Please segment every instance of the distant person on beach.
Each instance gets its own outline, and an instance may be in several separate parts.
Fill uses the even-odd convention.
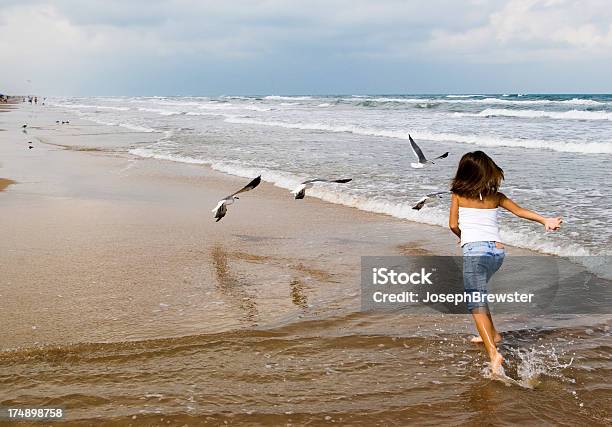
[[[487,284],[493,275],[502,265],[506,253],[500,237],[498,222],[498,207],[502,207],[521,218],[541,223],[547,231],[558,230],[563,220],[558,217],[547,218],[519,206],[498,190],[504,177],[503,171],[488,155],[481,151],[466,153],[461,159],[451,186],[451,200],[449,226],[453,233],[459,237],[463,255],[463,282],[468,301],[467,306],[473,317],[480,338],[474,338],[471,342],[483,342],[491,362],[491,369],[493,374],[503,373],[502,367],[503,359],[495,344],[503,339],[495,328],[486,301],[483,297],[487,294]]]

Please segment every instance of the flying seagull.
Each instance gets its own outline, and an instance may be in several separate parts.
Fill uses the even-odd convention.
[[[434,164],[433,161],[427,159],[420,148],[412,138],[409,134],[409,140],[413,151],[418,160],[418,163],[410,163],[411,167],[416,168],[422,168],[428,164]],[[447,152],[433,159],[434,160],[445,158],[450,154]]]
[[[438,192],[430,193],[420,199],[412,208],[412,209],[417,210],[419,210],[423,208],[425,204],[435,204],[438,200],[442,198],[442,196],[450,193],[450,191],[440,191],[442,192]]]
[[[316,178],[318,179],[313,179],[304,181],[300,184],[301,185],[290,192],[295,195],[295,199],[303,199],[305,196],[306,189],[312,188],[315,183],[319,182],[338,183],[346,183],[351,182],[352,178],[347,179],[343,179],[331,180]]]
[[[235,200],[240,199],[235,195],[245,192],[249,191],[255,188],[260,184],[261,180],[261,176],[258,176],[241,189],[230,195],[220,200],[215,208],[211,211],[215,213],[216,222],[220,221],[227,213],[227,205],[233,204]]]

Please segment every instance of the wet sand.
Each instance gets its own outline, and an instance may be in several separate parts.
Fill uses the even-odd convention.
[[[0,243],[3,254],[2,276],[6,286],[0,306],[9,315],[1,320],[13,333],[1,340],[1,348],[85,341],[116,341],[163,337],[275,324],[306,316],[319,316],[341,310],[355,310],[358,304],[360,256],[371,254],[405,254],[411,251],[422,252],[426,242],[435,253],[456,253],[455,242],[445,230],[419,225],[311,199],[296,202],[288,192],[266,183],[240,199],[221,222],[215,224],[211,210],[218,200],[249,181],[215,172],[207,167],[136,158],[115,149],[127,140],[145,144],[160,135],[128,132],[71,120],[71,125],[43,125],[30,121],[27,133],[7,131],[2,146],[3,172],[19,181],[1,200],[7,238]],[[45,113],[37,112],[33,119],[42,121]],[[437,243],[426,241],[427,235],[437,237]],[[28,117],[21,117],[12,123],[28,122]],[[35,149],[27,150],[27,142],[32,141]]]
[[[191,425],[202,424],[321,424],[331,422],[355,424],[480,424],[491,422],[533,424],[608,424],[610,339],[608,318],[568,319],[560,329],[558,320],[499,319],[498,328],[508,332],[508,354],[516,347],[540,344],[540,354],[514,358],[509,371],[530,367],[545,370],[538,384],[510,387],[482,376],[486,360],[480,348],[466,342],[472,328],[469,317],[437,314],[422,316],[359,314],[360,257],[366,255],[459,254],[455,240],[447,230],[364,212],[310,198],[296,202],[287,191],[265,183],[239,200],[221,222],[215,224],[211,210],[219,199],[245,184],[246,179],[225,175],[202,166],[134,158],[125,149],[154,141],[159,135],[97,125],[70,117],[70,125],[55,125],[62,117],[41,107],[24,106],[0,117],[0,174],[17,182],[0,193],[2,217],[0,248],[0,324],[11,333],[0,335],[0,405],[65,405],[71,424]],[[573,356],[583,363],[564,368]],[[29,124],[27,134],[20,131],[21,122]],[[510,247],[510,254],[529,253]]]

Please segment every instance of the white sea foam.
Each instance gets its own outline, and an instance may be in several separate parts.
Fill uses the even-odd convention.
[[[475,94],[473,95],[448,95],[445,97],[450,98],[466,98],[481,97],[485,97],[486,95]]]
[[[547,118],[569,120],[612,120],[612,112],[604,111],[595,111],[573,110],[560,112],[556,111],[532,110],[495,109],[493,108],[489,108],[477,113],[454,113],[455,116],[466,117],[495,117],[497,116],[523,118]]]
[[[531,139],[520,139],[500,138],[495,136],[442,133],[434,133],[427,131],[415,131],[410,132],[415,137],[426,140],[445,142],[457,142],[476,145],[494,147],[498,146],[517,147],[533,149],[547,149],[560,152],[585,153],[589,154],[600,153],[612,154],[612,142],[603,142],[599,143],[591,142],[571,142]],[[315,130],[341,133],[346,132],[360,135],[396,138],[407,140],[409,139],[409,132],[401,130],[389,130],[351,125],[339,125],[335,126],[323,123],[292,123],[276,121],[271,121],[240,117],[227,117],[226,121],[232,123],[280,127],[292,129]]]
[[[365,101],[371,101],[381,103],[418,103],[430,101],[435,102],[452,102],[450,101],[441,99],[419,98],[370,98]]]
[[[248,110],[262,112],[271,111],[271,107],[261,107],[253,105],[248,105],[242,104],[236,105],[229,103],[215,103],[211,102],[203,105],[199,105],[198,109],[211,110]]]
[[[220,111],[216,112],[192,112],[194,111],[185,113],[185,115],[190,116],[211,116],[228,118],[229,117],[237,117],[234,115],[232,115],[224,113]]]
[[[518,382],[523,386],[529,388],[535,388],[540,382],[542,376],[555,377],[565,381],[567,379],[563,374],[563,370],[571,366],[575,358],[565,356],[564,359],[569,359],[562,362],[553,345],[548,348],[542,346],[525,349],[518,348],[510,350],[512,357],[512,362],[516,362],[517,368]]]
[[[380,103],[410,103],[410,104],[426,102],[448,103],[455,104],[496,104],[519,105],[556,105],[554,104],[587,105],[593,106],[598,105],[606,105],[606,103],[588,99],[575,98],[567,100],[549,100],[545,99],[519,100],[513,100],[489,97],[476,99],[468,98],[443,99],[441,98],[398,98],[378,97],[365,100]],[[359,102],[363,102],[362,98]]]
[[[513,246],[532,250],[548,254],[560,256],[568,256],[581,257],[593,255],[589,250],[577,244],[565,242],[562,243],[557,240],[549,240],[543,237],[541,232],[532,232],[520,231],[502,226],[500,228],[500,234],[503,241],[507,244]]]
[[[158,105],[179,106],[199,106],[203,104],[203,101],[206,101],[206,99],[203,99],[202,102],[188,101],[178,100],[180,101],[174,101],[165,99],[161,99],[154,103]],[[133,102],[137,102],[141,103],[144,101],[136,99],[138,100],[130,101]]]
[[[163,153],[157,152],[149,148],[137,148],[129,150],[129,153],[140,157],[147,158],[152,158],[177,162],[183,163],[196,164],[210,164],[210,162],[196,158],[188,156],[184,156],[180,155]]]
[[[127,107],[118,107],[98,105],[78,104],[51,104],[49,105],[60,107],[71,109],[91,109],[106,110],[127,111],[131,109]]]
[[[417,211],[412,208],[414,201],[396,202],[389,200],[371,198],[364,195],[347,192],[345,188],[340,192],[332,185],[314,187],[309,191],[309,195],[331,203],[352,207],[365,211],[389,215],[397,218],[430,225],[446,227],[448,222],[448,216],[446,212],[438,211],[432,209]],[[142,157],[159,159],[192,164],[205,164],[218,171],[237,176],[248,178],[261,175],[263,180],[272,183],[276,186],[290,190],[296,187],[300,182],[308,177],[285,172],[250,166],[237,162],[217,161],[182,155],[166,153],[157,149],[154,145],[149,148],[131,149],[129,153]],[[501,225],[501,234],[503,241],[509,245],[560,256],[586,256],[591,255],[590,251],[576,244],[545,240],[539,232],[518,231]]]
[[[271,95],[269,96],[265,96],[264,99],[269,100],[309,100],[313,98],[310,96],[285,96]]]
[[[412,208],[413,202],[398,203],[381,199],[373,199],[362,195],[350,194],[345,191],[336,191],[332,188],[318,187],[309,190],[309,195],[331,203],[352,207],[365,211],[389,215],[398,218],[440,227],[447,227],[448,221],[448,213],[430,210],[417,211]],[[540,232],[521,232],[502,226],[501,231],[502,238],[508,245],[559,256],[587,256],[591,254],[588,250],[575,244],[560,243],[556,241],[550,241],[543,239]],[[288,174],[281,174],[276,172],[251,168],[245,168],[235,164],[214,163],[210,165],[215,169],[229,174],[246,177],[251,177],[262,172],[262,179],[283,188],[292,189],[305,177],[298,178]]]
[[[107,126],[116,126],[121,127],[139,132],[147,132],[145,133],[157,132],[156,130],[148,127],[137,125],[130,123],[109,121],[93,116],[86,113],[81,113],[80,111],[76,111],[77,115],[82,118],[89,121],[99,124]]]
[[[147,133],[156,132],[156,130],[151,128],[146,127],[132,124],[128,123],[116,122],[106,122],[101,120],[87,119],[96,123],[111,126],[116,126],[121,127],[135,131],[139,132],[143,132]]]
[[[147,132],[145,133],[157,132],[155,129],[143,126],[127,123],[118,123],[117,126],[123,127],[129,129],[139,132]]]
[[[176,115],[183,114],[182,112],[178,111],[174,111],[161,109],[149,108],[138,108],[139,111],[150,112],[151,112],[166,116]]]

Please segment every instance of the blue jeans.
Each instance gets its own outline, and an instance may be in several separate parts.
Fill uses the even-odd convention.
[[[488,306],[485,299],[487,294],[487,284],[493,275],[501,266],[504,260],[505,252],[504,248],[497,248],[495,242],[491,241],[482,241],[467,243],[462,247],[463,255],[463,279],[465,292],[470,295],[470,299],[467,303],[468,310],[471,311],[478,308],[488,311]]]

